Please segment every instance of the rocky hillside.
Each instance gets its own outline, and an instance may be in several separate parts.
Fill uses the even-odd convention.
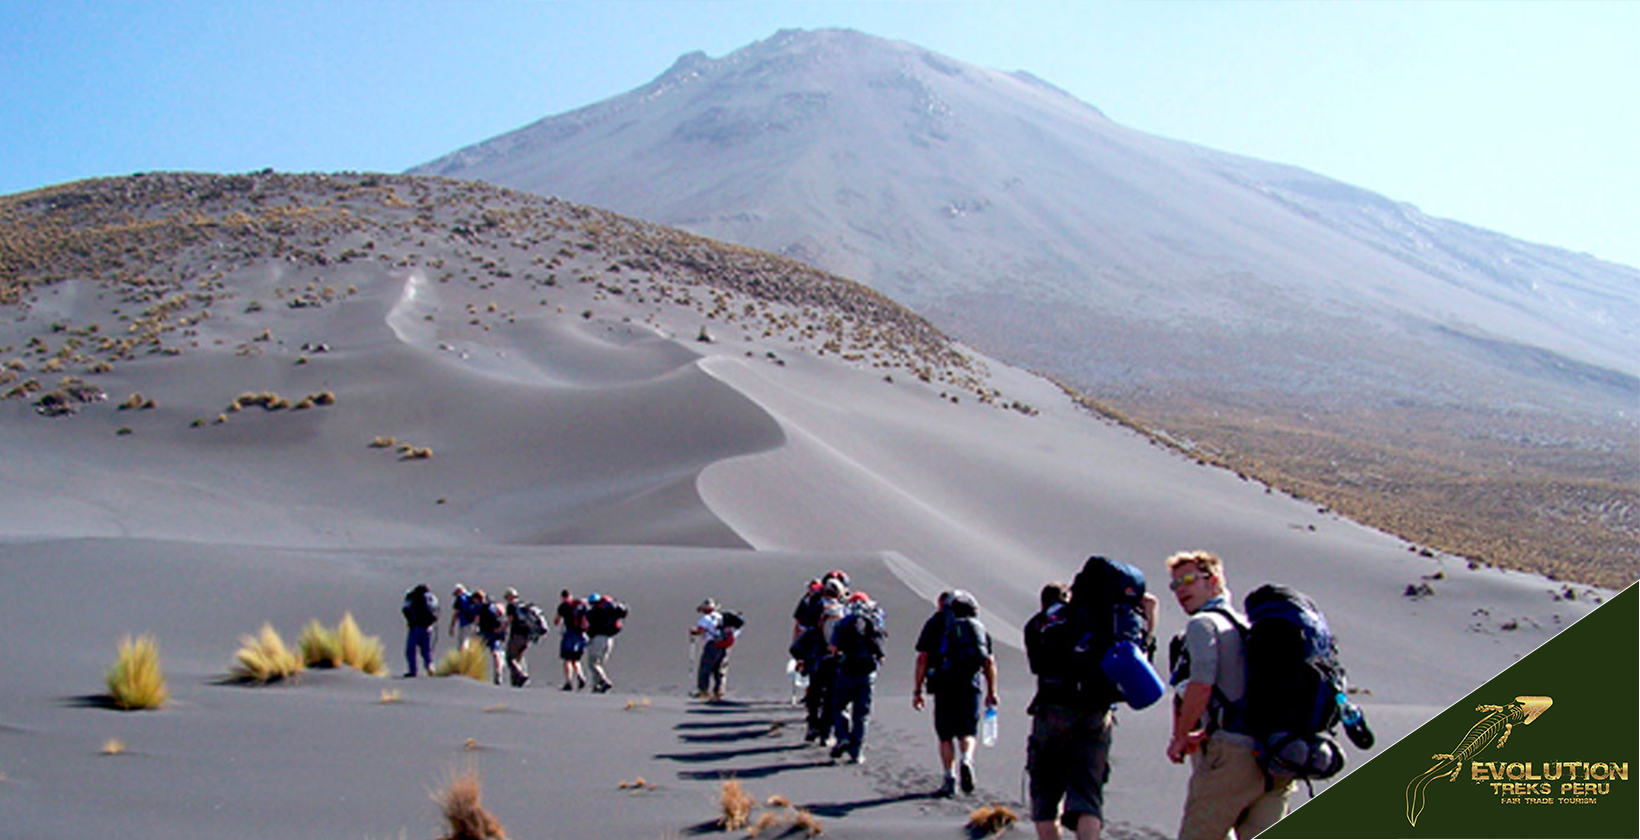
[[[351,174],[291,175],[266,172],[249,175],[154,174],[75,183],[0,199],[0,303],[43,330],[3,348],[5,397],[24,398],[45,389],[51,376],[93,377],[144,353],[175,355],[201,350],[204,325],[230,321],[253,325],[261,307],[322,308],[357,292],[324,279],[350,264],[367,263],[406,277],[418,272],[434,282],[533,290],[544,306],[568,286],[590,291],[592,301],[619,300],[641,308],[685,307],[722,326],[717,331],[784,339],[793,347],[970,391],[985,402],[999,396],[985,390],[974,361],[924,320],[875,291],[797,262],[583,206],[472,183],[422,177]],[[107,300],[108,317],[92,323],[53,319],[42,291],[71,282],[77,296]],[[224,280],[236,272],[270,263],[309,280],[273,289],[274,300],[254,299]],[[242,325],[231,344],[240,354],[257,354],[266,338]],[[711,341],[713,329],[703,328],[698,338]],[[471,326],[489,329],[475,312]]]

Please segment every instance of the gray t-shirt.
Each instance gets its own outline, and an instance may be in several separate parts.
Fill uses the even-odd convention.
[[[1189,662],[1188,682],[1205,684],[1216,688],[1230,704],[1240,705],[1246,693],[1246,665],[1241,636],[1234,622],[1216,610],[1222,609],[1233,613],[1245,625],[1245,618],[1231,606],[1227,593],[1210,600],[1190,618],[1185,631],[1185,639]],[[1216,693],[1201,724],[1216,720],[1218,727],[1235,726]],[[1252,745],[1252,739],[1245,735],[1220,728],[1211,737]]]

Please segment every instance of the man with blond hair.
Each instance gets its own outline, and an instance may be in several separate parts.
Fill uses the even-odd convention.
[[[1182,608],[1192,617],[1181,635],[1183,655],[1175,665],[1172,681],[1179,692],[1171,738],[1165,754],[1176,764],[1192,755],[1192,769],[1178,840],[1221,840],[1233,829],[1238,840],[1250,840],[1286,815],[1291,779],[1271,776],[1260,764],[1254,752],[1254,739],[1247,732],[1240,712],[1246,692],[1247,672],[1242,633],[1248,621],[1233,609],[1222,560],[1208,551],[1174,553],[1166,562],[1171,579],[1169,586]]]

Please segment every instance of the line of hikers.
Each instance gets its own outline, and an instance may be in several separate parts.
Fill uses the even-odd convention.
[[[560,601],[550,621],[543,610],[533,602],[522,602],[516,588],[507,588],[499,604],[482,589],[470,591],[458,582],[452,592],[452,606],[447,633],[464,650],[470,643],[482,644],[489,653],[492,681],[501,686],[504,671],[512,687],[525,687],[531,679],[525,658],[528,648],[548,635],[554,626],[560,629],[559,656],[564,675],[563,691],[586,689],[588,681],[582,660],[593,672],[593,692],[602,693],[614,688],[605,668],[628,613],[626,604],[595,592],[582,599],[562,589]],[[401,611],[407,623],[406,677],[416,677],[418,658],[429,674],[433,672],[432,651],[440,618],[439,600],[423,582],[405,593]]]
[[[1190,619],[1170,643],[1166,683],[1174,688],[1172,733],[1164,752],[1173,763],[1193,762],[1179,840],[1222,840],[1228,833],[1249,840],[1284,816],[1295,780],[1327,779],[1342,769],[1345,755],[1331,736],[1340,723],[1355,746],[1367,750],[1375,740],[1360,710],[1350,700],[1333,638],[1319,607],[1300,592],[1270,583],[1251,591],[1239,612],[1232,603],[1223,561],[1211,552],[1189,551],[1167,557],[1168,587]],[[1030,811],[1040,840],[1060,837],[1061,824],[1082,840],[1098,840],[1104,821],[1104,794],[1117,704],[1144,710],[1167,692],[1154,665],[1159,599],[1147,592],[1144,573],[1130,565],[1094,555],[1070,582],[1044,585],[1039,610],[1024,626],[1024,649],[1036,682],[1026,760]],[[794,611],[789,671],[803,691],[808,743],[830,745],[830,758],[860,764],[887,634],[884,611],[866,592],[850,590],[849,574],[837,568],[809,582]],[[972,593],[945,591],[916,638],[911,704],[920,712],[931,698],[943,778],[937,796],[975,791],[975,742],[995,743],[998,676],[992,641]],[[504,660],[516,687],[528,682],[522,651],[548,631],[541,611],[508,589],[504,609],[457,584],[449,633],[465,640],[471,627],[492,651],[497,685]],[[552,624],[563,627],[564,690],[587,684],[579,663],[585,650],[600,692],[612,687],[603,668],[627,607],[595,593],[582,602],[565,589]],[[708,597],[689,633],[698,699],[722,700],[730,653],[746,622]],[[423,584],[406,595],[408,677],[415,674],[417,653],[430,668],[429,636],[437,622],[437,602]]]

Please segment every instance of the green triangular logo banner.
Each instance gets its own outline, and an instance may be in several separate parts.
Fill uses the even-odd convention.
[[[1640,838],[1640,610],[1640,583],[1617,595],[1438,716],[1297,809],[1260,836],[1268,838]]]

